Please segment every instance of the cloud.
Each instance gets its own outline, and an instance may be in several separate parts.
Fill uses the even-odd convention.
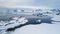
[[[32,5],[34,1],[35,0],[0,0],[0,6],[9,6],[20,5]]]
[[[60,8],[60,0],[0,0],[0,6],[45,6],[55,8]]]

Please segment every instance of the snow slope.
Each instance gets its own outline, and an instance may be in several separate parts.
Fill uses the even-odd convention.
[[[60,34],[60,24],[49,24],[41,23],[43,24],[35,25],[28,25],[21,28],[16,29],[15,31],[10,34]]]

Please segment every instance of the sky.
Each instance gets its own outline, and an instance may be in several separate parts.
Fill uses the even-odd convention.
[[[43,6],[54,8],[59,8],[60,10],[60,0],[0,0],[0,6],[4,7],[5,6],[10,6],[8,7],[13,6],[36,6],[41,7],[39,6],[45,7]]]

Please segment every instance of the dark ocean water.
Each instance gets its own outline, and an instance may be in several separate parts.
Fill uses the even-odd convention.
[[[28,19],[28,23],[32,24],[36,24],[47,23],[52,24],[51,21],[52,23],[51,17],[46,17],[48,18],[32,18]],[[41,20],[41,22],[39,22],[36,20]]]

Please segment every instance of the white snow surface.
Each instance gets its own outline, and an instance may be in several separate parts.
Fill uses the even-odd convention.
[[[35,25],[28,25],[21,28],[16,29],[13,33],[12,31],[11,34],[60,34],[60,24],[49,24],[41,23],[43,24]]]

